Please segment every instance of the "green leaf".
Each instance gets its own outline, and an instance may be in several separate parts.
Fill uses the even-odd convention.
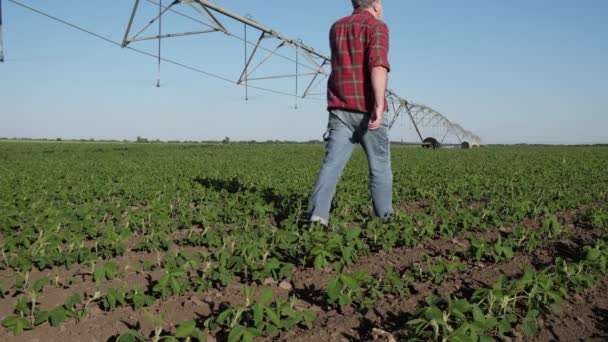
[[[341,290],[340,278],[336,277],[329,282],[327,286],[327,295],[331,302],[335,302],[335,300],[339,297]]]
[[[171,288],[173,292],[173,293],[177,295],[181,293],[181,287],[179,282],[176,278],[172,277],[171,276],[170,282],[171,280]]]
[[[441,300],[439,297],[435,296],[428,296],[425,299],[425,303],[426,301],[427,305],[432,306],[437,305]]]
[[[266,288],[262,293],[259,303],[265,306],[269,304],[272,298],[272,289],[268,288]]]
[[[193,320],[188,320],[179,325],[176,329],[175,337],[180,338],[185,338],[190,337],[195,334],[196,328],[196,322]]]
[[[352,298],[351,298],[348,296],[340,296],[338,300],[339,305],[342,307],[350,306],[352,303]]]
[[[479,342],[495,342],[495,339],[489,336],[485,335],[479,335]]]
[[[258,328],[250,327],[248,328],[246,328],[244,333],[243,336],[243,342],[249,342],[253,341],[254,338],[259,336],[262,334],[261,333]]]
[[[341,281],[345,284],[348,288],[353,290],[359,288],[359,281],[351,275],[349,274],[345,274],[340,276]]]
[[[501,336],[512,331],[512,326],[510,322],[508,320],[504,319],[499,321],[497,326],[499,331],[499,333]]]
[[[326,261],[323,255],[321,254],[319,254],[315,257],[314,262],[314,268],[317,270],[321,270],[326,265]]]
[[[278,327],[282,327],[282,324],[280,316],[271,308],[268,308],[265,310],[268,317],[273,324]]]
[[[110,262],[104,265],[104,271],[106,279],[110,280],[115,279],[119,272],[119,266],[113,263]]]
[[[512,258],[514,254],[513,249],[509,246],[504,246],[503,248],[503,252],[505,256],[507,259],[511,259]]]
[[[141,308],[145,306],[146,302],[146,296],[142,293],[137,293],[135,294],[134,294],[132,299],[135,309]]]
[[[361,235],[362,230],[361,227],[353,227],[355,228],[350,228],[346,230],[346,236],[348,241],[351,241],[357,238]]]
[[[268,334],[270,337],[274,337],[278,336],[280,332],[279,328],[272,324],[268,324],[266,328],[266,330]]]
[[[552,303],[550,306],[551,310],[554,314],[558,314],[561,311],[560,304],[556,303]]]
[[[112,291],[108,291],[107,295],[106,293],[106,298],[110,309],[114,309],[116,306],[116,298],[113,292]]]
[[[306,325],[308,329],[312,329],[313,323],[316,317],[316,314],[313,312],[309,311],[305,311],[304,313],[303,311],[303,316],[305,324]]]
[[[49,312],[49,319],[50,323],[53,327],[57,327],[61,325],[62,323],[66,321],[67,317],[67,313],[63,307],[57,307]]]
[[[333,266],[336,272],[336,273],[341,274],[344,268],[344,264],[340,262],[337,261],[333,263]]]
[[[474,305],[472,310],[473,316],[475,322],[483,322],[486,320],[485,316],[482,312],[478,305]]]
[[[163,287],[167,286],[170,278],[168,273],[166,273],[162,275],[159,280],[159,284]]]
[[[230,332],[228,336],[228,342],[236,342],[241,341],[242,338],[246,331],[244,327],[240,325],[236,325]]]
[[[67,298],[64,305],[65,305],[66,308],[70,309],[74,308],[75,305],[80,304],[82,303],[82,299],[80,295],[76,293]]]
[[[462,320],[466,320],[466,318],[464,314],[469,311],[470,304],[465,300],[464,299],[460,299],[452,302],[450,308],[453,314],[457,317]]]
[[[255,304],[253,307],[254,324],[255,326],[259,326],[262,324],[264,309],[264,307],[258,304]]]
[[[105,271],[103,268],[99,267],[95,269],[94,274],[94,281],[97,283],[101,282],[105,280]]]
[[[29,330],[32,329],[30,322],[25,319],[18,316],[9,316],[2,321],[2,325],[8,329],[13,331],[13,333],[15,336],[19,334],[25,330]]]
[[[135,331],[131,330],[127,332],[122,334],[117,338],[116,342],[136,342],[142,340],[140,334]]]
[[[228,317],[232,312],[233,311],[229,308],[225,310],[217,316],[217,322],[221,324],[225,323]]]
[[[35,318],[34,325],[36,325],[36,326],[44,323],[48,320],[49,316],[49,315],[48,311],[39,311],[35,314]]]
[[[42,291],[43,287],[49,283],[49,279],[45,277],[35,282],[32,288],[35,293],[39,293]]]
[[[438,308],[434,306],[425,310],[425,317],[430,320],[442,320],[443,316],[442,311]]]
[[[595,248],[590,248],[592,249],[588,249],[586,255],[586,260],[589,261],[594,261],[598,259],[601,255],[601,251],[599,249]]]
[[[523,327],[524,333],[528,336],[533,336],[537,334],[538,330],[538,325],[536,317],[538,316],[538,311],[535,310],[531,310],[524,319],[523,322]]]

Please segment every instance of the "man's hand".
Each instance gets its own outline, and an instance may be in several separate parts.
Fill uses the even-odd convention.
[[[376,107],[370,118],[369,124],[368,127],[369,130],[375,130],[379,128],[382,124],[384,116],[384,106],[380,107],[381,106],[376,106]]]

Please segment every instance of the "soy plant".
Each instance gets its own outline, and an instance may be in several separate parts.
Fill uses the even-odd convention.
[[[468,302],[471,306],[467,310],[461,309],[455,311],[449,308],[450,299],[444,301],[433,299],[417,312],[415,319],[407,324],[415,328],[413,336],[417,338],[452,340],[481,340],[481,335],[504,337],[510,334],[515,326],[521,325],[525,334],[532,337],[539,331],[538,318],[546,313],[559,311],[563,299],[572,291],[579,292],[592,286],[600,276],[605,275],[607,270],[608,243],[604,239],[599,241],[593,246],[587,246],[583,249],[582,258],[577,262],[569,262],[557,257],[554,264],[540,271],[525,267],[521,277],[509,279],[502,275],[493,286],[475,290],[470,298],[459,300]],[[462,301],[457,307],[468,307]]]
[[[537,320],[539,313],[549,306],[557,311],[565,293],[564,289],[557,291],[555,289],[556,282],[551,272],[539,272],[527,267],[520,279],[508,280],[503,274],[491,288],[480,288],[473,293],[471,300],[481,308],[486,316],[495,318],[497,322],[494,330],[495,334],[502,337],[509,333],[518,322],[523,323],[524,332],[529,336],[535,335],[538,329]]]
[[[152,289],[152,293],[159,296],[164,299],[173,296],[184,294],[192,290],[192,288],[190,280],[187,276],[186,271],[179,269],[167,269],[157,282]]]
[[[518,224],[513,227],[512,235],[511,235],[514,242],[515,247],[520,250],[524,250],[528,252],[532,252],[541,247],[542,247],[545,242],[545,235],[540,231],[535,229],[531,229],[527,226]]]
[[[219,229],[213,229],[207,226],[205,228],[202,232],[196,232],[194,226],[188,230],[187,236],[180,240],[176,241],[177,245],[198,247],[219,248],[222,246],[222,239],[221,237],[223,232]]]
[[[196,327],[196,323],[194,320],[190,320],[183,322],[177,326],[174,334],[171,334],[165,331],[163,327],[165,319],[165,314],[154,315],[146,310],[145,314],[148,319],[154,323],[154,332],[153,336],[146,338],[140,331],[130,330],[119,335],[116,339],[117,342],[196,342],[205,342],[206,339],[202,332]]]
[[[255,231],[240,232],[237,236],[228,236],[225,240],[225,244],[230,246],[230,253],[225,258],[225,267],[243,280],[261,282],[268,277],[279,281],[291,276],[293,268],[293,264],[283,262],[273,256],[275,252],[271,250],[271,244],[267,241],[271,240],[271,232],[268,230],[257,230]],[[223,249],[220,253],[227,253]]]
[[[36,301],[36,293],[32,292],[28,302],[27,297],[20,297],[16,302],[14,310],[15,315],[6,317],[2,321],[2,325],[17,335],[25,330],[29,330],[48,321],[53,327],[57,327],[64,323],[68,319],[73,318],[79,321],[85,317],[87,313],[87,309],[90,304],[98,300],[101,296],[100,292],[97,292],[83,303],[81,296],[79,294],[75,294],[67,298],[64,304],[47,311],[40,310]],[[39,291],[39,289],[35,289],[32,291]]]
[[[349,228],[341,227],[337,230],[328,232],[314,224],[311,231],[304,231],[301,242],[301,249],[307,263],[311,263],[318,271],[330,263],[336,261],[349,266],[360,252],[368,251],[369,245],[363,240],[361,234],[363,230],[359,227]]]
[[[397,245],[400,239],[399,232],[397,229],[394,229],[381,220],[379,219],[372,219],[367,222],[365,230],[366,235],[369,240],[373,250],[383,250],[387,252],[391,252]]]
[[[566,229],[559,221],[556,215],[549,215],[549,217],[543,221],[542,227],[541,229],[547,239],[555,239],[559,237],[561,233]]]
[[[600,207],[598,208],[592,207],[579,214],[576,219],[577,223],[584,227],[595,229],[601,229],[605,232],[608,227],[608,207]]]
[[[108,262],[102,266],[96,267],[93,272],[93,277],[94,281],[98,284],[104,281],[112,280],[122,275],[122,273],[118,265],[112,262]]]
[[[177,253],[170,252],[165,257],[165,272],[158,281],[152,288],[152,293],[165,299],[171,296],[184,294],[197,289],[201,290],[210,287],[206,281],[206,277],[199,277],[199,273],[205,271],[201,271],[203,262],[208,265],[209,259],[209,255],[202,253],[196,253],[189,255],[181,252]],[[205,280],[205,284],[201,283],[201,280]]]
[[[137,289],[131,290],[127,290],[124,288],[108,288],[105,294],[100,301],[100,305],[103,310],[108,311],[113,310],[119,307],[128,306],[132,307],[135,311],[154,304],[155,298],[145,294],[145,292]]]
[[[131,235],[131,230],[125,227],[117,227],[112,224],[103,227],[100,231],[100,236],[96,238],[95,247],[96,253],[101,257],[107,259],[123,255],[126,250],[126,241]]]
[[[253,289],[242,285],[242,291],[244,296],[245,302],[243,306],[235,306],[226,308],[216,316],[208,319],[204,322],[205,327],[212,331],[223,331],[228,333],[228,341],[232,342],[243,341],[251,341],[256,337],[264,335],[271,337],[277,337],[283,331],[287,331],[297,325],[301,325],[311,329],[315,316],[314,312],[304,311],[299,311],[295,309],[296,301],[293,299],[288,302],[281,299],[272,300],[272,290],[268,288],[264,289],[258,301],[253,301]]]
[[[445,274],[456,272],[461,272],[465,270],[465,264],[455,255],[448,258],[441,257],[433,258],[427,255],[425,258],[425,262],[417,264],[410,272],[411,276],[415,279],[421,281],[431,280],[435,285],[442,282]]]
[[[3,319],[2,324],[4,327],[12,331],[16,336],[25,330],[30,330],[35,326],[46,322],[49,316],[47,312],[40,310],[37,306],[37,299],[44,286],[49,283],[49,278],[42,278],[34,283],[28,294],[17,299],[14,310],[15,316],[8,316]]]
[[[496,263],[512,259],[514,255],[514,249],[513,251],[514,244],[513,240],[509,239],[504,240],[500,237],[492,243],[487,242],[479,239],[475,236],[470,237],[470,255],[474,257],[477,261],[490,260]]]
[[[139,242],[137,242],[133,248],[133,251],[140,252],[138,251],[148,252],[152,252],[160,250],[163,251],[168,251],[171,245],[167,232],[161,231],[151,230],[150,232],[142,237]]]
[[[408,341],[426,341],[430,340],[441,341],[465,341],[479,342],[494,341],[494,339],[485,332],[496,327],[497,323],[495,318],[485,316],[479,306],[464,299],[450,298],[444,301],[439,298],[434,296],[430,296],[425,299],[425,305],[418,309],[414,314],[414,318],[408,321],[406,325],[410,332],[408,335]]]
[[[326,289],[326,294],[328,303],[342,307],[353,305],[360,308],[370,309],[383,294],[378,289],[377,281],[365,271],[357,271],[347,274],[340,274],[329,282]]]
[[[343,269],[343,265],[336,263],[335,267],[340,274],[329,282],[326,289],[326,297],[329,304],[339,306],[337,307],[353,306],[360,309],[372,309],[376,302],[387,294],[401,295],[409,293],[408,283],[391,268],[389,268],[384,276],[379,278],[373,277],[363,270],[347,273],[342,273]]]

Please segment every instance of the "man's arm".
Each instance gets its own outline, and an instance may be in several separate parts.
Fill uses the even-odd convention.
[[[368,128],[372,130],[378,129],[381,125],[383,121],[384,112],[385,108],[385,95],[387,86],[388,76],[388,70],[383,66],[377,66],[372,68],[371,73],[371,79],[374,95],[375,104],[374,111],[371,115],[371,119]]]
[[[380,22],[372,27],[368,32],[368,59],[367,63],[371,76],[371,80],[374,96],[374,101],[375,105],[372,113],[368,127],[371,131],[379,128],[383,122],[385,106],[385,94],[387,86],[388,72],[390,72],[390,64],[388,60],[389,40],[389,35],[388,28],[385,23]]]

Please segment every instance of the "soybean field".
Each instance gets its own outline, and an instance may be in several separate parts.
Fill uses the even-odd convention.
[[[358,148],[338,184],[329,228],[307,222],[306,206],[324,156],[323,144],[231,143],[226,144],[168,143],[33,142],[3,141],[0,150],[0,341],[501,341],[604,340],[608,338],[608,146],[522,146],[427,150],[397,145],[392,146],[395,214],[387,221],[374,218],[368,186],[368,170],[365,154]]]

